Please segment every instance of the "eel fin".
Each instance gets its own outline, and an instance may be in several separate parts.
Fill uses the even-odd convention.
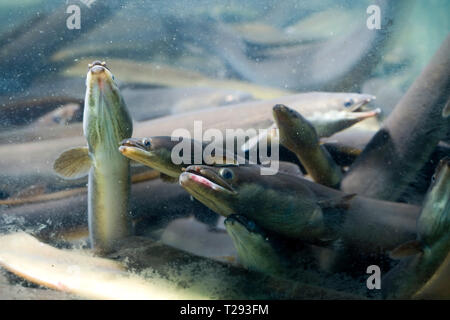
[[[91,160],[89,156],[88,147],[78,147],[76,148],[72,148],[65,151],[55,160],[53,168],[56,173],[61,177],[67,179],[77,179],[86,176],[89,172],[91,165]]]
[[[349,194],[344,196],[335,198],[320,200],[318,201],[318,205],[322,208],[337,208],[348,209],[350,205],[351,200],[357,195],[355,194]]]
[[[412,240],[407,242],[400,245],[391,251],[389,255],[391,259],[399,259],[413,255],[424,252],[423,251],[423,246],[421,242],[417,240]]]

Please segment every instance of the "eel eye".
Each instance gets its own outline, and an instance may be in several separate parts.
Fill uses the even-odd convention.
[[[431,180],[433,184],[436,180],[436,176],[434,174],[431,179]]]
[[[350,100],[347,100],[344,104],[345,107],[349,107],[353,105],[354,104],[354,100],[352,99],[348,99]]]
[[[142,144],[147,148],[149,148],[151,146],[151,142],[150,139],[146,138],[145,137],[142,141]]]
[[[222,168],[219,172],[219,173],[224,179],[229,180],[233,179],[234,177],[234,175],[233,171],[227,168]]]

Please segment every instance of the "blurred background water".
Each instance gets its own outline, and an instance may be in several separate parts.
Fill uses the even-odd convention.
[[[32,89],[46,81],[50,82],[39,90],[41,95],[54,94],[49,88],[57,77],[82,76],[77,66],[84,68],[87,60],[95,58],[104,60],[124,59],[136,65],[148,65],[162,69],[161,73],[168,78],[165,84],[149,75],[143,82],[164,86],[180,86],[173,77],[204,77],[210,79],[235,79],[291,91],[325,90],[344,91],[364,91],[375,95],[384,92],[379,103],[387,113],[424,67],[450,29],[448,15],[450,4],[446,0],[377,2],[381,8],[382,29],[369,31],[365,23],[369,15],[366,10],[373,1],[316,1],[312,3],[301,1],[216,1],[191,0],[187,1],[91,1],[91,9],[81,1],[1,1],[0,3],[1,59],[0,101],[36,95]],[[67,29],[66,22],[71,14],[65,10],[72,4],[80,8],[80,29]],[[140,82],[137,76],[119,74],[117,79]],[[72,90],[69,85],[59,85],[58,91]]]

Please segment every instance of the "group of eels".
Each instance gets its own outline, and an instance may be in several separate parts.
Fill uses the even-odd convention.
[[[90,65],[86,81],[86,92],[83,128],[88,147],[67,150],[55,161],[54,170],[61,176],[74,179],[89,174],[88,193],[88,220],[91,245],[104,252],[110,250],[113,241],[127,238],[132,232],[129,208],[130,178],[130,159],[151,167],[172,178],[178,179],[181,186],[195,198],[215,212],[225,217],[225,227],[234,242],[241,262],[245,267],[263,272],[278,270],[283,263],[271,239],[278,239],[327,247],[342,244],[372,254],[376,252],[391,252],[391,256],[411,256],[407,262],[402,262],[387,275],[390,285],[385,297],[420,297],[420,292],[429,290],[426,296],[448,297],[449,289],[440,287],[437,293],[428,287],[436,286],[434,278],[445,272],[449,246],[448,227],[449,211],[448,194],[448,157],[441,160],[421,208],[411,205],[386,201],[383,197],[366,198],[359,190],[349,191],[345,182],[361,164],[382,131],[392,125],[393,135],[388,135],[387,142],[400,130],[388,121],[367,146],[347,174],[339,168],[318,138],[326,137],[357,121],[323,135],[319,134],[325,118],[331,126],[340,119],[327,117],[327,112],[339,110],[350,114],[374,98],[357,95],[349,99],[347,94],[314,93],[305,95],[300,103],[295,104],[296,96],[285,98],[286,105],[260,104],[254,118],[248,117],[233,125],[242,124],[244,128],[271,128],[279,132],[271,137],[277,139],[297,156],[309,177],[305,178],[298,174],[275,172],[270,175],[261,175],[261,165],[236,157],[233,164],[214,164],[220,159],[207,159],[206,163],[190,165],[174,165],[170,156],[175,145],[170,136],[151,136],[147,138],[132,138],[133,125],[124,101],[111,73],[104,62],[95,61]],[[431,110],[420,111],[423,117],[416,121],[422,131],[411,136],[410,140],[421,141],[430,133],[434,138],[423,155],[408,153],[416,163],[414,167],[407,164],[411,175],[420,169],[440,140],[444,139],[448,131],[448,84],[436,75],[436,93]],[[430,86],[420,86],[433,73],[444,74],[437,66],[448,66],[449,36],[430,64],[414,84],[393,114],[400,113],[405,100],[411,104],[423,105],[421,101],[412,101],[410,96],[429,96]],[[190,114],[182,120],[192,132],[190,121],[205,115],[203,126],[225,130],[227,124],[211,118],[207,111]],[[225,108],[221,111],[237,117],[257,106],[249,104],[242,106]],[[395,157],[392,152],[380,152],[387,157]],[[322,112],[320,118],[314,117],[314,112]],[[308,102],[313,101],[310,109],[304,107]],[[411,286],[411,269],[415,278]],[[404,188],[405,180],[397,187]],[[171,128],[177,128],[177,123],[172,123]],[[206,147],[200,143],[201,150]]]
[[[175,128],[185,128],[193,137],[193,127],[196,120],[201,120],[203,132],[213,127],[223,132],[227,129],[266,129],[273,124],[272,107],[278,103],[282,103],[299,112],[307,119],[316,118],[321,127],[325,127],[322,119],[330,125],[335,124],[334,115],[339,114],[338,123],[354,119],[360,112],[349,112],[359,108],[373,99],[372,95],[344,93],[311,92],[280,97],[276,99],[239,103],[222,108],[209,108],[197,111],[172,115],[133,124],[133,135],[137,137],[171,136]],[[64,188],[67,184],[54,174],[53,169],[49,164],[53,162],[63,150],[86,144],[85,139],[77,133],[62,139],[52,139],[33,142],[8,144],[0,146],[0,168],[5,169],[0,172],[0,189],[10,195],[31,185],[45,181],[51,190]],[[33,162],[32,166],[26,165]]]
[[[313,191],[308,186],[298,182],[302,178],[296,177],[284,177],[279,173],[273,176],[261,176],[257,168],[246,165],[228,167],[196,165],[184,168],[179,178],[180,184],[192,195],[211,209],[227,218],[225,225],[240,252],[240,257],[249,267],[254,266],[264,269],[264,263],[255,263],[255,254],[246,260],[250,252],[256,252],[253,236],[259,226],[277,235],[309,241],[318,241],[342,238],[345,232],[341,225],[352,225],[364,230],[364,224],[371,227],[374,232],[369,232],[375,241],[384,241],[375,234],[380,230],[374,228],[369,219],[360,224],[348,223],[348,217],[341,218],[334,213],[327,217],[324,210],[329,207],[336,208],[343,207],[347,212],[352,205],[355,194],[344,193],[339,196],[322,200],[316,199]],[[404,295],[397,290],[387,292],[387,296],[414,297],[426,282],[445,259],[448,253],[448,227],[446,221],[450,213],[448,205],[448,158],[444,158],[437,167],[433,180],[439,177],[441,183],[432,183],[426,195],[421,212],[415,212],[415,217],[408,222],[411,227],[409,237],[417,234],[420,240],[424,235],[424,229],[429,232],[425,236],[441,239],[438,243],[424,243],[415,257],[415,268],[420,268],[414,276],[419,278],[414,284],[416,290]],[[332,176],[337,166],[320,145],[313,125],[296,112],[283,105],[278,105],[273,108],[274,116],[280,131],[279,138],[285,146],[296,154],[314,180],[324,179],[314,170],[320,170],[323,162],[324,172]],[[412,125],[405,130],[414,129],[423,130],[419,134],[411,135],[410,140],[420,141],[429,134],[433,136],[433,141],[423,155],[409,159],[415,165],[405,164],[409,176],[418,172],[440,140],[444,139],[448,130],[448,90],[446,80],[440,81],[442,77],[434,77],[433,81],[439,82],[440,87],[431,89],[428,84],[423,90],[435,90],[437,93],[432,104],[433,108],[417,120],[422,126],[418,128]],[[431,63],[412,87],[413,95],[429,96],[429,92],[417,89],[431,73],[443,74],[449,70],[436,68],[448,65],[448,37]],[[123,154],[135,160],[141,160],[156,152],[150,150],[151,143],[149,139],[145,139],[148,145],[140,144],[134,139],[123,142],[120,148]],[[267,249],[266,237],[257,237],[258,247],[269,260],[274,259],[272,250]],[[405,183],[391,183],[399,188],[391,197],[398,195],[405,187]],[[335,182],[324,183],[335,187],[340,184],[340,172],[336,175]],[[391,222],[402,216],[398,210],[393,215]],[[410,250],[408,244],[393,251]],[[442,296],[448,296],[448,289],[443,288]],[[385,154],[377,149],[377,158]],[[394,155],[391,153],[385,152],[387,158]],[[399,229],[395,228],[394,234],[399,235]],[[408,149],[401,145],[400,152]],[[409,224],[401,223],[398,227],[404,227]],[[370,150],[370,143],[363,153]],[[387,163],[385,168],[389,169],[391,163]],[[372,140],[376,140],[382,129]],[[400,111],[404,103],[400,102]],[[371,172],[375,173],[375,169],[371,167]],[[406,284],[399,284],[402,289]],[[408,100],[408,93],[404,99]],[[414,103],[421,104],[420,100]],[[400,131],[396,125],[395,130]],[[412,179],[407,176],[407,181]],[[405,236],[400,242],[405,241]]]

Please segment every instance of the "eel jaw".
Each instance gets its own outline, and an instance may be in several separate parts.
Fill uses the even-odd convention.
[[[237,194],[232,188],[219,181],[213,181],[207,176],[212,174],[211,173],[195,166],[190,166],[179,176],[179,184],[191,194],[192,196],[217,213],[226,217],[235,212],[231,207],[231,203]]]
[[[220,192],[231,195],[237,194],[237,192],[226,182],[217,175],[214,171],[194,165],[195,166],[189,166],[183,173],[183,179],[180,175],[180,183],[183,187],[187,183],[193,182],[197,185],[211,189]]]
[[[377,109],[366,111],[354,111],[349,113],[348,116],[350,118],[356,119],[360,119],[362,120],[368,118],[374,117],[380,114],[381,113],[381,109],[379,108],[375,108]]]
[[[118,147],[119,152],[126,157],[158,171],[166,175],[175,178],[179,178],[180,170],[173,166],[169,164],[159,156],[157,152],[146,150],[142,147],[136,146],[131,145],[127,143],[122,143],[122,145]]]
[[[376,99],[376,97],[371,95],[368,95],[366,98],[359,101],[355,103],[356,104],[352,106],[347,109],[349,112],[353,112],[358,111],[366,105],[372,101]]]
[[[100,90],[104,90],[104,85],[112,86],[114,81],[113,76],[109,69],[108,69],[104,63],[99,63],[98,61],[91,64],[89,64],[89,68],[86,79],[86,87],[92,88],[96,83]]]
[[[147,165],[148,161],[148,159],[151,159],[152,155],[152,153],[142,149],[138,147],[127,145],[122,144],[119,148],[119,152],[123,154],[126,157],[141,163]]]

